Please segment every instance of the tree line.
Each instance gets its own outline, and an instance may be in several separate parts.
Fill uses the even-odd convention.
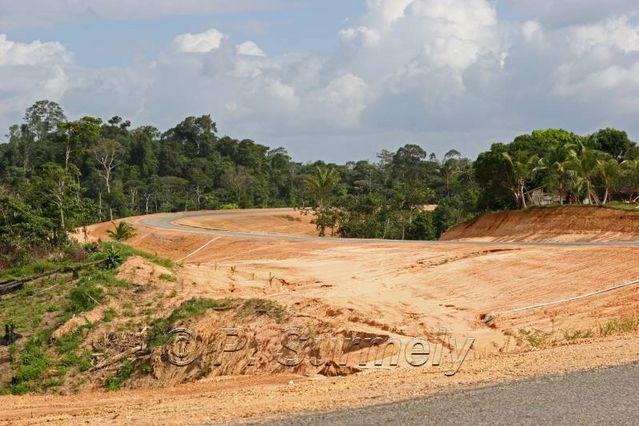
[[[583,137],[564,130],[551,129],[534,131],[529,135],[518,136],[511,144],[494,144],[489,151],[480,154],[474,165],[476,182],[482,187],[482,194],[477,207],[491,210],[528,207],[533,201],[533,194],[541,192],[551,195],[550,201],[557,204],[573,203],[599,205],[615,201],[637,202],[639,190],[639,147],[628,138],[627,133],[616,129],[605,129]]]
[[[38,250],[45,250],[65,244],[69,232],[83,225],[139,214],[207,209],[279,207],[311,207],[320,234],[331,233],[345,237],[408,239],[435,239],[451,226],[489,210],[528,207],[538,191],[554,195],[558,204],[569,201],[602,204],[636,197],[639,190],[639,150],[624,132],[609,128],[584,137],[562,130],[537,131],[518,137],[510,144],[495,144],[474,162],[453,149],[441,159],[417,145],[408,144],[395,151],[381,151],[376,161],[354,161],[339,165],[321,162],[305,163],[295,162],[283,148],[272,149],[249,139],[236,139],[218,134],[217,125],[209,115],[187,118],[164,132],[152,126],[132,127],[130,122],[117,116],[104,121],[96,116],[68,120],[62,108],[53,101],[39,101],[27,109],[21,123],[11,126],[5,143],[0,144],[0,254],[6,263]]]

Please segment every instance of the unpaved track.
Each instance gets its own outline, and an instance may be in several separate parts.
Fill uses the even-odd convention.
[[[180,220],[210,217],[247,216],[266,215],[274,213],[285,213],[298,214],[294,209],[265,209],[261,211],[251,210],[247,211],[241,210],[196,212],[177,213],[160,215],[141,219],[138,223],[157,229],[204,235],[211,235],[230,238],[268,241],[329,242],[335,244],[343,243],[348,244],[379,244],[384,242],[420,245],[443,245],[494,246],[520,246],[543,247],[639,247],[639,241],[575,242],[499,242],[477,241],[405,241],[391,240],[381,241],[377,239],[334,239],[288,234],[275,234],[264,232],[245,232],[229,231],[221,229],[209,229],[181,224]]]

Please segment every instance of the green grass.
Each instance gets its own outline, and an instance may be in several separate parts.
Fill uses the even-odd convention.
[[[245,301],[238,310],[238,317],[248,317],[256,315],[267,315],[278,323],[283,323],[287,316],[287,310],[276,302],[271,300],[253,298]]]
[[[615,210],[634,211],[639,212],[639,204],[629,204],[621,202],[614,201],[608,203],[604,205],[593,205],[571,204],[566,204],[562,205],[558,204],[553,204],[542,206],[531,206],[522,211],[531,212],[540,209],[572,208],[579,209],[606,209]]]
[[[118,391],[126,380],[128,380],[135,370],[135,366],[134,363],[128,360],[125,360],[120,367],[116,375],[107,379],[105,384],[108,391]]]
[[[639,212],[639,204],[634,204],[619,202],[611,202],[604,206],[608,208],[615,209],[629,211],[635,211]]]
[[[144,258],[160,266],[168,268],[173,268],[174,264],[171,260],[164,258],[158,256],[132,247],[126,244],[120,242],[110,241],[112,242],[104,243],[104,246],[111,246],[116,248],[120,253],[124,261],[132,256],[139,256]],[[99,252],[96,256],[96,260],[101,258]]]
[[[19,361],[14,369],[12,379],[12,393],[20,395],[28,392],[33,389],[35,383],[39,382],[43,377],[48,368],[52,366],[53,363],[44,350],[42,337],[37,336],[28,340],[20,354]]]
[[[553,333],[549,332],[545,332],[539,329],[525,330],[521,329],[520,333],[522,337],[531,347],[535,348],[546,345],[552,341],[552,337]]]
[[[67,261],[36,260],[36,261],[31,262],[0,271],[0,281],[3,281],[26,278],[38,275],[42,273],[52,271],[66,267],[75,267],[81,265],[82,263]]]
[[[26,286],[0,299],[0,333],[3,333],[3,324],[14,324],[16,332],[24,336],[10,347],[10,364],[0,367],[11,369],[12,383],[0,383],[0,387],[15,394],[46,391],[64,384],[67,372],[88,371],[91,367],[91,350],[81,348],[88,332],[93,325],[85,325],[53,341],[49,338],[55,330],[76,314],[88,311],[107,301],[107,293],[119,298],[119,290],[129,288],[129,283],[116,279],[116,271],[99,269],[95,267],[81,271],[79,280],[75,281],[68,275],[47,278],[30,283]],[[61,267],[62,263],[54,264],[39,261],[13,270],[15,272],[30,274]]]
[[[605,337],[627,333],[631,333],[639,331],[639,317],[628,317],[624,318],[610,320],[593,329],[564,330],[558,333],[550,332],[546,332],[536,329],[527,330],[523,329],[519,331],[523,340],[527,342],[531,347],[536,348],[552,344],[560,341],[573,342],[578,340],[599,337]]]
[[[563,335],[564,340],[569,341],[573,341],[581,339],[590,338],[594,337],[596,335],[592,329],[588,329],[586,330],[564,330]]]
[[[103,302],[105,297],[102,288],[98,287],[97,283],[90,280],[84,280],[76,286],[70,293],[70,303],[66,309],[67,312],[73,314],[77,314],[91,310],[99,304]]]
[[[611,320],[599,326],[598,331],[600,336],[605,337],[610,335],[634,332],[639,329],[639,318],[625,318],[619,319]]]
[[[103,322],[109,323],[112,322],[115,317],[117,316],[117,312],[114,309],[110,308],[104,312]]]

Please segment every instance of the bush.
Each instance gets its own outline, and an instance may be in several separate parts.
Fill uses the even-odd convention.
[[[67,308],[67,312],[74,314],[76,314],[88,311],[103,301],[103,290],[95,285],[95,283],[90,281],[90,277],[87,279],[83,279],[70,293],[70,304]]]
[[[111,238],[117,241],[124,241],[131,238],[136,235],[135,229],[132,225],[127,222],[122,221],[116,225],[114,230],[108,230],[107,233]]]

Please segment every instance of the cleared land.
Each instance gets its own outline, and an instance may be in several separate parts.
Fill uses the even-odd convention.
[[[493,241],[552,241],[556,242],[631,241],[639,241],[639,209],[630,204],[622,207],[626,209],[571,206],[556,208],[534,208],[517,212],[499,212],[483,216],[474,221],[458,225],[443,235],[442,240]]]
[[[72,397],[2,397],[2,419],[18,424],[67,421],[155,423],[159,420],[178,423],[218,420],[377,403],[420,395],[447,388],[633,361],[639,359],[639,338],[636,333],[639,293],[635,286],[582,300],[514,314],[500,314],[524,306],[569,298],[639,279],[639,246],[609,246],[501,244],[379,242],[312,238],[314,225],[297,211],[283,209],[263,211],[217,212],[130,218],[139,234],[128,242],[132,246],[174,260],[180,265],[170,281],[141,258],[132,258],[121,270],[121,278],[151,286],[161,309],[168,310],[193,297],[216,299],[257,299],[283,306],[289,314],[279,322],[252,317],[247,327],[257,334],[269,330],[254,352],[263,368],[251,369],[238,357],[230,368],[208,371],[198,382],[175,386],[196,379],[177,367],[157,368],[156,376],[133,383],[132,387],[170,386],[166,389],[138,389],[116,394],[90,393]],[[465,363],[455,377],[444,377],[441,367],[414,368],[401,363],[399,368],[371,368],[354,375],[351,368],[335,368],[338,378],[307,363],[296,369],[280,368],[268,354],[277,347],[277,328],[290,325],[313,329],[321,336],[381,336],[407,343],[413,335],[427,338],[432,344],[444,344],[444,359],[451,348],[450,341],[438,332],[442,329],[457,340],[458,350],[468,338],[476,339]],[[206,338],[222,325],[238,325],[237,319],[213,311],[191,326]],[[620,239],[608,231],[616,224],[596,221],[589,232],[599,241]],[[104,238],[111,224],[99,224],[88,229],[89,239]],[[488,312],[498,315],[490,326],[479,319]],[[358,358],[348,364],[356,368]]]

